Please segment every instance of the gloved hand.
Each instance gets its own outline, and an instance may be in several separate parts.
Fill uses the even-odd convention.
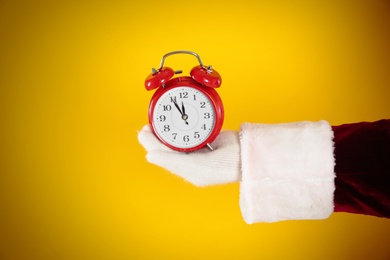
[[[178,176],[183,178],[196,186],[205,186],[219,184],[223,184],[240,181],[241,177],[240,148],[239,137],[237,131],[222,131],[211,145],[215,149],[212,151],[206,147],[196,151],[188,153],[179,152],[171,149],[162,144],[152,132],[150,125],[146,125],[138,134],[138,140],[148,152],[146,157],[149,162],[164,168]]]

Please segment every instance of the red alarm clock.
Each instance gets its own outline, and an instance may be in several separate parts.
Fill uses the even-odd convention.
[[[204,66],[198,54],[188,51],[176,51],[165,54],[162,59],[158,69],[152,69],[152,73],[145,79],[145,89],[150,90],[157,89],[151,99],[149,107],[148,117],[154,133],[159,140],[168,147],[174,150],[185,152],[197,150],[206,146],[213,150],[210,144],[217,137],[221,130],[224,118],[224,111],[221,99],[215,89],[221,86],[221,75],[210,66]],[[189,76],[182,76],[174,77],[175,74],[181,73],[181,71],[175,71],[168,67],[163,67],[166,58],[175,54],[189,54],[195,56],[198,60],[199,64],[192,69]]]

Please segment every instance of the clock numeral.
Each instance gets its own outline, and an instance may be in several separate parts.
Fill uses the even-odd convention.
[[[181,99],[186,98],[188,98],[188,92],[183,92],[179,93]]]
[[[177,134],[178,133],[172,133],[173,137],[173,140],[176,140]]]
[[[211,113],[204,113],[204,119],[209,119],[211,117],[210,114]]]
[[[176,96],[172,97],[170,97],[171,101],[171,102],[176,103]]]
[[[196,95],[193,95],[194,99],[192,100],[196,101]]]
[[[159,118],[160,122],[164,122],[166,120],[166,116],[162,115],[161,114]]]
[[[200,138],[200,136],[199,132],[195,132],[194,135],[195,140],[196,139]]]
[[[206,130],[206,124],[203,124],[201,128],[201,129]]]
[[[190,138],[189,140],[189,135],[184,135],[183,138],[184,143],[185,142],[189,142]]]
[[[202,102],[204,101],[200,102],[200,106],[201,104],[200,108],[206,108],[206,102]]]
[[[172,107],[169,105],[163,105],[163,111],[171,111]]]
[[[164,130],[165,132],[169,132],[170,130],[170,126],[168,125],[164,125]]]

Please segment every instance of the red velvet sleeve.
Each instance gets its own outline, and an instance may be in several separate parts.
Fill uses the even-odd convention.
[[[366,122],[333,126],[335,149],[334,151],[336,160],[335,171],[336,175],[335,184],[336,188],[334,196],[335,212],[344,212],[369,215],[390,218],[390,120],[382,120],[370,123]]]

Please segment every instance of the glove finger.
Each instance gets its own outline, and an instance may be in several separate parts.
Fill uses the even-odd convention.
[[[145,125],[142,129],[142,130],[138,132],[138,139],[139,141],[147,151],[156,150],[160,150],[169,151],[171,150],[159,141],[152,131],[150,125]]]
[[[210,173],[204,165],[200,166],[202,162],[197,154],[191,153],[188,154],[184,153],[168,152],[155,150],[148,153],[146,158],[149,162],[157,165],[182,178],[196,186],[205,186],[215,184],[219,182],[214,182],[209,180]]]

